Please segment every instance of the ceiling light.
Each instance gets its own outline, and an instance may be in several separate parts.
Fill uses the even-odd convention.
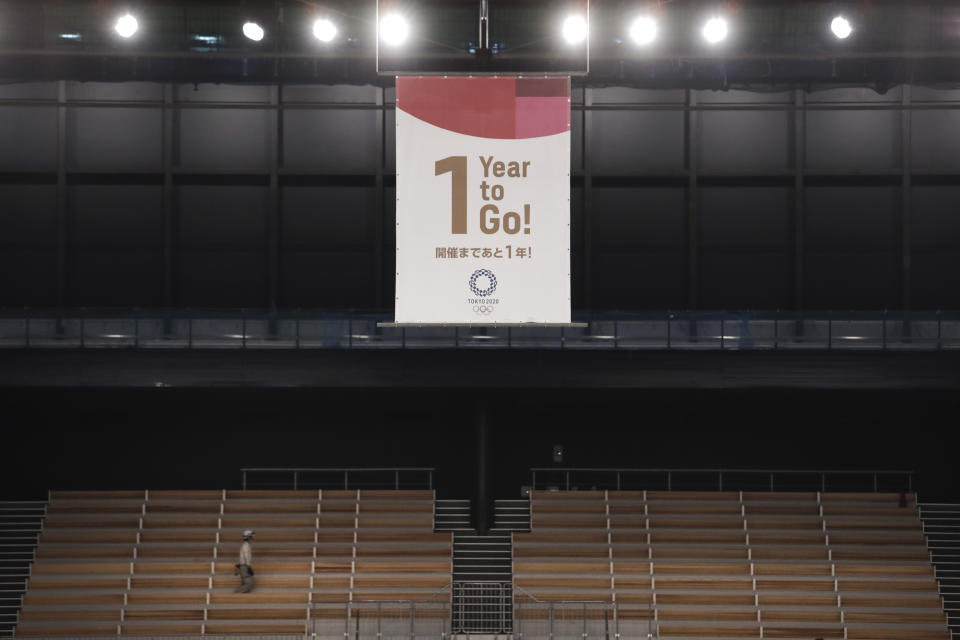
[[[138,31],[138,21],[131,14],[126,14],[118,19],[114,27],[116,32],[123,38],[130,38]]]
[[[313,35],[319,40],[323,42],[332,42],[336,36],[338,31],[336,26],[330,19],[322,18],[315,21],[313,27]]]
[[[853,30],[848,20],[842,16],[836,16],[832,21],[830,27],[833,34],[839,39],[846,39],[851,34]]]
[[[562,35],[568,44],[578,44],[586,39],[588,30],[586,21],[580,16],[574,15],[566,18],[562,27]]]
[[[244,35],[249,39],[256,42],[261,41],[264,37],[265,33],[263,28],[258,23],[252,22],[246,22],[243,26],[242,30]]]
[[[388,14],[380,21],[380,37],[386,44],[396,46],[402,44],[407,38],[409,34],[409,26],[406,20],[401,16],[397,14]]]
[[[647,45],[651,43],[656,39],[658,30],[657,24],[655,20],[648,16],[642,16],[635,19],[630,28],[630,35],[636,44],[641,45]]]
[[[728,26],[726,20],[720,17],[713,17],[706,22],[702,30],[702,35],[707,42],[712,44],[719,43],[727,37],[728,33]]]

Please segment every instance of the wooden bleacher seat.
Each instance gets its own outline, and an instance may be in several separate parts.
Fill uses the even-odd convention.
[[[947,639],[946,624],[913,495],[907,495],[907,507],[900,507],[901,494],[832,494],[776,492],[576,492],[534,492],[531,499],[532,534],[514,534],[514,585],[542,600],[585,599],[607,590],[600,586],[612,578],[610,592],[617,605],[639,613],[647,606],[658,612],[661,638],[752,638],[761,637],[806,640],[815,637],[866,640]]]
[[[451,577],[452,534],[433,534],[433,492],[205,491],[151,491],[147,492],[54,492],[49,527],[42,533],[38,560],[25,599],[26,613],[19,635],[162,635],[234,633],[305,633],[311,601],[330,608],[318,610],[344,617],[342,604],[354,597],[437,599],[436,590],[449,584]],[[232,593],[239,582],[233,574],[242,529],[255,528],[255,591],[248,594]],[[325,504],[323,493],[332,501]]]

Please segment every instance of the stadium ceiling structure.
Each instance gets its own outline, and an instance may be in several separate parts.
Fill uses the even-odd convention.
[[[589,85],[710,88],[769,88],[825,84],[868,85],[880,91],[900,83],[954,83],[960,80],[960,5],[942,0],[849,2],[793,0],[728,0],[722,3],[693,0],[424,0],[132,0],[3,0],[0,4],[0,78],[13,79],[137,80],[304,83],[391,83],[394,71],[432,73],[570,73],[587,76]]]

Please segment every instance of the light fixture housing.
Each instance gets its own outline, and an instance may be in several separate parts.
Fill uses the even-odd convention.
[[[136,34],[139,28],[139,24],[136,18],[128,13],[118,18],[114,26],[115,31],[121,38],[129,38]]]
[[[845,39],[850,36],[853,30],[849,21],[843,15],[837,15],[831,22],[830,27],[831,31],[836,38],[841,39]]]
[[[581,44],[587,38],[588,32],[588,28],[586,20],[581,15],[570,15],[564,20],[561,31],[563,37],[566,42],[571,45]]]
[[[243,26],[242,30],[245,37],[255,42],[259,42],[264,38],[265,32],[261,25],[252,21],[248,21]]]
[[[630,29],[630,38],[637,44],[643,46],[651,44],[656,40],[658,32],[658,26],[656,20],[649,16],[639,16],[632,23]]]
[[[380,21],[379,28],[379,35],[381,40],[386,44],[392,46],[398,46],[403,44],[408,38],[410,29],[408,21],[402,15],[395,13],[386,14]]]
[[[726,39],[729,32],[729,27],[725,18],[719,16],[715,16],[710,18],[705,22],[701,32],[704,39],[711,44],[716,44]]]

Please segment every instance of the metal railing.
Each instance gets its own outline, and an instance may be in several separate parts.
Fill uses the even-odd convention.
[[[136,640],[262,640],[304,640],[307,636],[303,634],[279,633],[266,633],[258,632],[254,634],[169,634],[152,634],[136,635]],[[35,635],[28,636],[33,640],[118,640],[120,633],[112,635],[55,635],[51,636]],[[342,632],[338,637],[342,638]]]
[[[650,605],[619,605],[613,602],[591,601],[541,601],[518,588],[514,599],[511,583],[501,583],[502,589],[495,588],[495,583],[474,583],[459,590],[454,583],[423,600],[373,601],[352,601],[344,605],[317,603],[311,606],[310,630],[314,636],[328,638],[341,637],[345,640],[414,640],[418,638],[444,639],[452,635],[489,634],[512,634],[518,640],[616,640],[620,638],[654,638],[658,636],[656,620]],[[478,595],[489,603],[465,612],[455,603],[458,596],[474,597]],[[497,607],[488,606],[492,599],[496,599]]]
[[[35,558],[38,537],[42,530],[43,519],[46,514],[46,503],[37,501],[29,502],[2,501],[0,505],[0,638],[13,636],[13,628],[18,622],[22,599],[30,573],[30,567]]]
[[[622,638],[655,638],[659,636],[658,624],[651,605],[621,605],[615,602],[599,601],[545,601],[538,599],[520,588],[516,588],[513,616],[514,620],[513,634],[516,640],[556,640],[565,638],[574,639],[618,640]]]
[[[756,491],[831,491],[912,493],[914,489],[913,470],[822,470],[748,469],[639,469],[538,467],[531,469],[531,489],[582,490],[624,490],[629,489],[672,490],[731,491],[739,490]]]
[[[453,583],[452,601],[453,605],[452,628],[454,633],[465,634],[512,634],[512,597],[513,591],[511,582],[458,582]]]
[[[938,584],[938,590],[951,634],[954,639],[960,636],[960,504],[942,503],[920,503],[918,507],[928,548]]]
[[[960,312],[729,312],[573,313],[573,320],[586,327],[498,326],[493,324],[462,326],[382,327],[377,324],[393,322],[392,312],[342,312],[190,311],[141,310],[125,311],[72,309],[48,311],[27,309],[0,311],[0,348],[273,349],[412,349],[435,348],[693,350],[841,350],[922,351],[960,349]]]
[[[242,468],[242,489],[248,489],[397,489],[433,489],[435,467],[422,468],[391,467],[387,468]]]

